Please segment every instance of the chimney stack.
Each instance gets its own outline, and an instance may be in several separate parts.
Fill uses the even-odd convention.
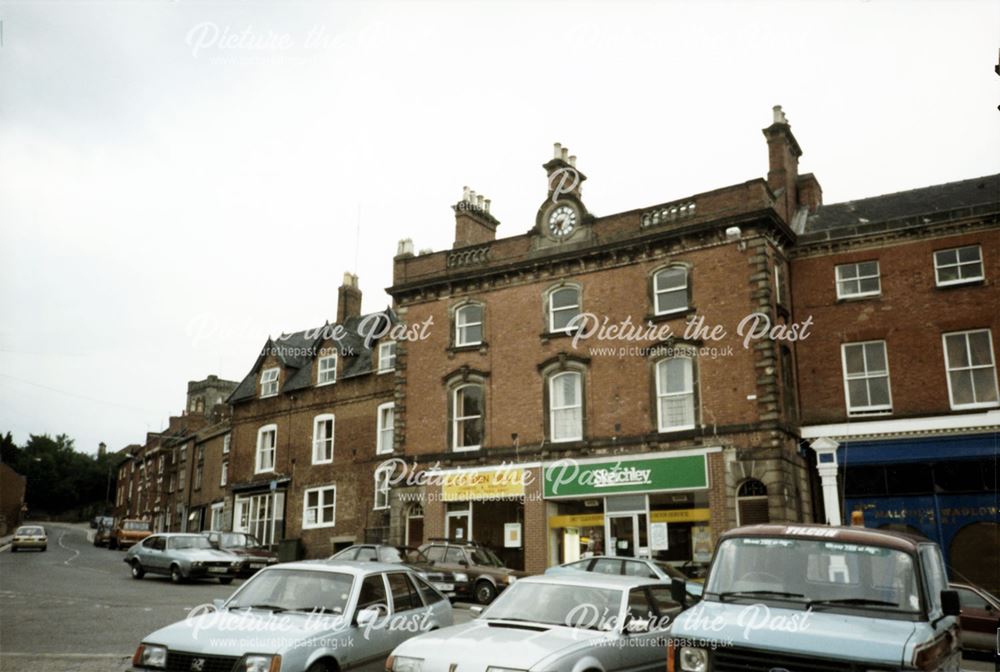
[[[361,316],[362,293],[358,286],[358,276],[349,272],[345,272],[343,276],[343,282],[338,291],[337,322],[343,325],[349,318]]]
[[[773,124],[762,131],[767,140],[769,155],[769,171],[767,177],[767,184],[776,198],[776,208],[780,215],[786,222],[790,222],[798,207],[797,183],[798,179],[798,160],[802,152],[791,130],[787,119],[780,105],[775,105],[773,109]]]
[[[456,205],[452,206],[455,213],[456,221],[454,248],[483,244],[496,239],[496,228],[500,223],[490,212],[491,200],[465,186],[463,190],[462,198]]]
[[[543,165],[547,175],[548,189],[548,195],[550,199],[555,199],[568,194],[574,196],[578,199],[582,197],[581,185],[586,178],[576,167],[577,155],[570,155],[568,148],[557,142],[553,146],[553,158]]]

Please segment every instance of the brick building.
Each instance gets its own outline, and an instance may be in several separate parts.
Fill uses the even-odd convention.
[[[394,262],[393,298],[399,318],[409,326],[429,325],[427,337],[398,344],[397,438],[418,470],[434,472],[422,496],[423,529],[428,536],[474,539],[492,544],[511,565],[533,572],[576,558],[585,550],[650,555],[678,563],[707,559],[720,531],[742,522],[812,520],[808,454],[800,448],[794,374],[795,340],[744,339],[751,317],[792,335],[799,330],[790,300],[788,257],[797,235],[792,230],[821,203],[817,179],[798,172],[799,147],[779,107],[772,125],[765,129],[770,161],[768,177],[629,211],[598,217],[587,210],[580,188],[585,178],[566,149],[559,146],[544,167],[549,185],[529,233],[500,239],[489,201],[467,190],[455,207],[454,249],[417,255],[405,240]],[[566,473],[562,459],[574,458],[578,474]],[[397,531],[406,530],[407,510],[400,510]]]
[[[0,536],[10,535],[22,521],[22,510],[25,504],[26,482],[26,477],[20,474],[7,464],[0,463]]]
[[[362,316],[357,276],[347,273],[339,290],[337,322],[268,340],[252,368],[228,400],[233,408],[228,474],[233,497],[232,530],[251,532],[265,543],[273,544],[285,539],[300,541],[304,555],[321,558],[364,538],[381,541],[388,533],[388,503],[385,490],[375,493],[374,472],[381,453],[393,452],[393,412],[395,344],[377,338],[395,319],[391,309]]]
[[[813,335],[798,346],[803,437],[812,442],[820,457],[826,520],[850,522],[851,512],[862,511],[867,526],[905,530],[938,540],[955,575],[996,590],[1000,587],[1000,527],[998,523],[997,456],[1000,451],[1000,416],[996,370],[996,340],[1000,323],[1000,175],[989,176],[822,207],[805,222],[792,258],[793,310],[814,317]]]

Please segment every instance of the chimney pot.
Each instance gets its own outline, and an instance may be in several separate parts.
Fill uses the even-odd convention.
[[[554,145],[554,151],[553,158],[558,159],[560,158],[562,154],[561,143],[557,142]]]
[[[489,214],[490,208],[491,200],[489,199],[485,199],[484,202],[485,211]]]
[[[561,154],[560,158],[564,161],[566,161],[568,157],[568,148],[564,147],[561,150]]]
[[[570,166],[575,167],[577,158],[576,155],[570,155],[568,161],[570,165]]]
[[[470,197],[470,189],[467,185],[463,187],[463,192],[462,201],[465,202],[469,201]]]
[[[414,248],[413,239],[407,238],[399,240],[397,248],[397,255],[395,256],[413,255]]]

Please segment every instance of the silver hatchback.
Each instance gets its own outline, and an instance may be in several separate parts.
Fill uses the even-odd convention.
[[[278,565],[263,569],[246,582],[225,602],[219,600],[215,608],[196,609],[187,619],[152,633],[141,642],[134,656],[132,672],[159,670],[175,672],[226,670],[236,672],[330,672],[337,670],[383,670],[389,651],[420,632],[449,626],[453,623],[451,605],[447,598],[414,572],[398,565],[369,562],[327,562],[305,561]]]

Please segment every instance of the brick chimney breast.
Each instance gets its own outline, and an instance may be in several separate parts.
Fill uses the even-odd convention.
[[[496,230],[500,223],[490,212],[491,200],[465,186],[463,190],[462,199],[452,207],[455,213],[456,228],[453,248],[458,248],[492,242],[496,239]]]
[[[780,105],[773,107],[773,124],[762,130],[767,140],[769,156],[769,169],[767,177],[767,184],[776,197],[776,208],[781,216],[786,222],[790,221],[798,206],[797,182],[798,178],[798,160],[802,152],[792,132],[787,119]]]
[[[345,323],[348,318],[360,316],[361,312],[362,297],[362,293],[358,285],[358,276],[349,272],[345,272],[343,278],[343,282],[338,291],[337,322],[341,324]]]

